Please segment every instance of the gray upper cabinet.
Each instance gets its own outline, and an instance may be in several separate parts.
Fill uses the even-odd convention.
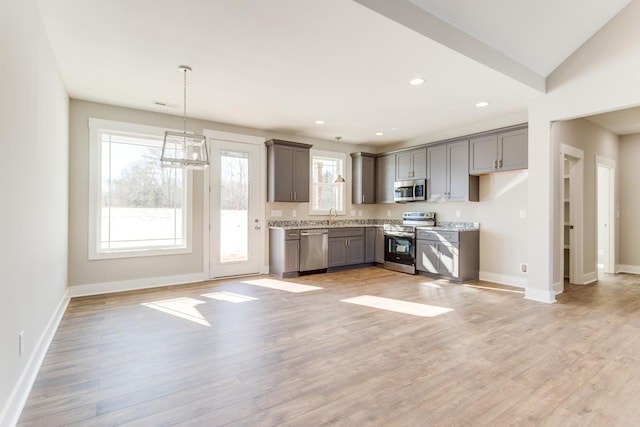
[[[395,154],[386,154],[388,155],[377,156],[376,161],[375,173],[376,179],[375,187],[376,193],[376,203],[394,203],[395,160]]]
[[[422,179],[427,178],[427,161],[426,148],[420,148],[412,150],[404,151],[396,153],[396,180],[398,181],[414,179]]]
[[[310,151],[311,145],[293,142],[272,139],[265,142],[267,149],[267,202],[309,202],[309,183]]]
[[[454,201],[479,201],[479,177],[469,175],[469,140],[462,140],[427,147],[427,168],[428,172],[427,189],[427,201],[431,202]]]
[[[469,173],[477,175],[499,171],[503,171],[525,169],[528,167],[528,128],[519,129],[481,136],[471,139],[470,144],[470,160]]]
[[[360,153],[351,153],[352,161],[352,204],[371,204],[375,203],[375,154],[358,152]]]

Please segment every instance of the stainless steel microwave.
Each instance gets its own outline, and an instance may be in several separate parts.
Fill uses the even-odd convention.
[[[394,202],[403,202],[422,201],[426,200],[426,180],[422,179],[416,179],[418,180],[400,181],[396,181],[394,184]]]

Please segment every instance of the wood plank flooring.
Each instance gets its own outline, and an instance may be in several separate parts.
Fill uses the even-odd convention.
[[[323,426],[638,426],[640,419],[640,275],[611,275],[591,286],[568,286],[553,306],[526,300],[516,289],[480,282],[462,285],[373,268],[286,279],[280,282],[316,286],[323,289],[297,293],[255,285],[261,281],[275,279],[263,276],[75,299],[71,300],[19,421],[19,426]],[[368,295],[447,308],[453,310],[430,318],[346,303],[340,300]]]

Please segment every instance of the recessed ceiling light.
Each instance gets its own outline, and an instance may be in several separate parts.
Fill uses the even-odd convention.
[[[420,85],[424,83],[426,79],[419,77],[418,78],[411,79],[409,83],[412,85]]]
[[[382,136],[384,135],[383,132],[376,132],[375,135],[378,136]]]
[[[320,125],[326,124],[325,123],[325,121],[323,120],[317,120],[316,119],[315,124]]]
[[[480,108],[485,107],[489,105],[489,102],[483,101],[482,102],[478,102],[476,105],[476,107]]]

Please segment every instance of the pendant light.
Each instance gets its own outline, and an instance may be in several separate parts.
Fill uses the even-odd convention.
[[[163,167],[169,167],[195,169],[205,169],[209,164],[207,144],[204,136],[191,133],[187,133],[187,93],[186,88],[187,72],[192,70],[189,66],[182,65],[178,67],[183,73],[183,103],[184,107],[183,122],[183,132],[165,131],[161,157],[161,163]]]
[[[334,183],[344,183],[346,182],[343,176],[339,174],[335,180]],[[340,136],[336,136],[335,138],[338,143],[342,137]]]

